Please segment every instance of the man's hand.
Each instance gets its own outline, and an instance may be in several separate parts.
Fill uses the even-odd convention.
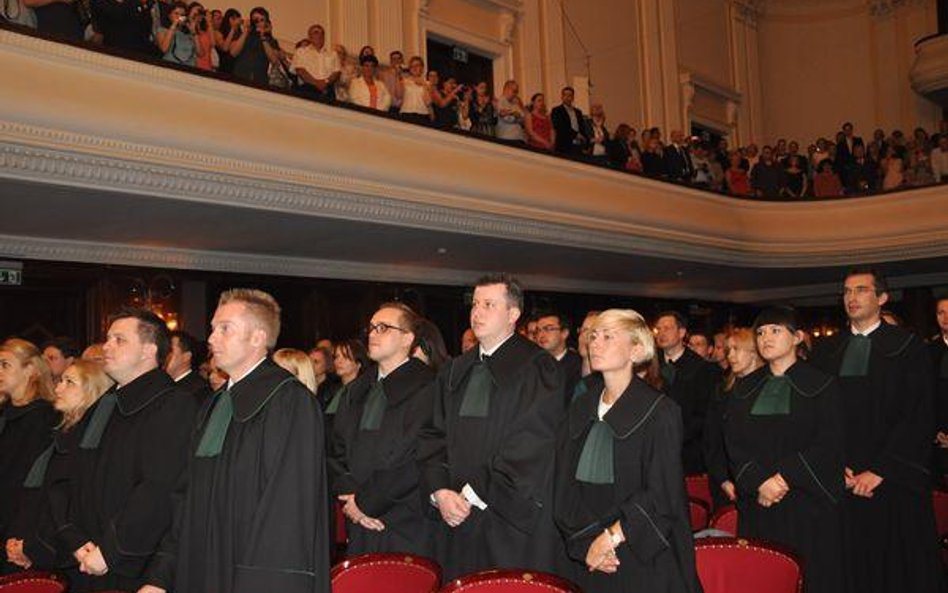
[[[588,569],[591,573],[596,570],[607,573],[615,573],[618,568],[619,562],[615,552],[611,537],[608,531],[603,531],[593,542],[587,552],[585,561]]]
[[[865,471],[853,477],[853,486],[852,490],[854,495],[869,498],[873,497],[873,491],[883,482],[883,478],[870,471]]]
[[[759,486],[758,491],[758,504],[765,507],[769,507],[780,502],[789,490],[789,487],[779,474],[775,474]]]
[[[338,495],[340,502],[344,502],[343,513],[350,521],[370,530],[381,531],[385,529],[384,523],[378,519],[367,516],[358,506],[354,494]]]
[[[166,593],[166,590],[156,586],[152,585],[144,585],[139,589],[137,593]]]
[[[451,527],[456,527],[465,521],[471,512],[471,504],[459,493],[449,489],[440,489],[434,493],[435,500],[444,521]]]
[[[102,576],[108,572],[108,567],[100,548],[97,546],[93,545],[92,549],[90,549],[81,562],[79,568],[81,572],[95,576]]]
[[[721,484],[721,488],[727,497],[732,502],[736,500],[736,488],[733,482],[727,480]]]
[[[24,569],[29,569],[32,564],[31,560],[27,557],[23,551],[23,540],[11,538],[6,541],[6,548],[7,558],[9,562]]]

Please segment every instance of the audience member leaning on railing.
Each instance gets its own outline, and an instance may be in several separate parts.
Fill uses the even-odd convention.
[[[0,21],[31,27],[48,35],[71,41],[80,40],[183,66],[220,72],[253,83],[293,90],[306,97],[328,103],[342,102],[396,115],[407,121],[446,130],[458,130],[629,172],[741,197],[793,200],[867,194],[948,182],[948,119],[932,137],[920,127],[908,139],[901,130],[876,130],[866,143],[847,121],[832,138],[817,138],[802,154],[799,141],[782,139],[759,148],[756,142],[732,149],[725,138],[715,141],[709,136],[686,138],[681,130],[671,130],[666,138],[658,127],[644,127],[639,134],[625,122],[610,130],[602,104],[591,104],[589,118],[573,105],[573,88],[563,88],[558,106],[537,92],[525,106],[518,81],[507,80],[499,97],[495,97],[487,81],[462,81],[448,72],[425,71],[424,59],[414,55],[405,70],[402,51],[391,51],[388,66],[380,66],[372,46],[364,46],[356,57],[340,46],[328,47],[323,26],[314,23],[292,53],[283,50],[274,35],[269,13],[264,7],[254,7],[246,19],[235,9],[207,11],[201,3],[164,0],[3,0]]]

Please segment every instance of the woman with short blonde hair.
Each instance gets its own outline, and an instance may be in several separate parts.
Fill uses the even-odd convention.
[[[653,334],[642,316],[633,310],[607,309],[593,320],[588,336],[589,362],[594,373],[583,379],[585,387],[571,405],[568,417],[557,436],[557,458],[554,499],[554,517],[566,541],[567,553],[573,561],[571,577],[585,590],[609,593],[630,593],[634,591],[657,591],[695,593],[701,590],[698,582],[681,459],[683,432],[679,405],[637,377],[633,369],[654,359],[656,350]]]
[[[276,351],[273,356],[274,362],[286,370],[292,373],[305,386],[315,395],[317,387],[316,379],[312,361],[306,353],[300,350],[288,348],[283,348]]]

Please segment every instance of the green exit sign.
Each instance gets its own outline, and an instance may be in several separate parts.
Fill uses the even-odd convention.
[[[0,285],[22,285],[22,265],[18,262],[8,262],[0,261]]]

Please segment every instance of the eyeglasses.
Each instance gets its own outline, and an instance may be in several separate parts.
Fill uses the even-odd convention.
[[[366,334],[370,335],[373,333],[377,333],[380,335],[384,335],[391,330],[396,330],[402,333],[408,333],[409,330],[382,322],[375,324],[369,323],[366,329]]]
[[[561,331],[561,326],[545,325],[547,326],[542,326],[537,328],[537,332],[550,333]]]
[[[858,295],[862,295],[871,293],[875,293],[875,288],[868,286],[857,286],[852,288],[848,287],[845,287],[842,292],[842,296],[849,296],[854,294]]]

